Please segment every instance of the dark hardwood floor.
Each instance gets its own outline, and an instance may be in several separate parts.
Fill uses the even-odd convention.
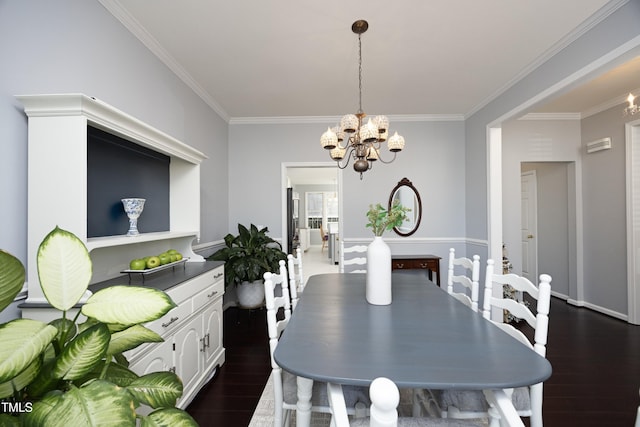
[[[247,427],[270,374],[271,369],[266,321],[266,310],[241,310],[237,308],[230,308],[224,311],[223,325],[224,331],[223,339],[226,361],[213,378],[186,409],[201,427]]]
[[[634,326],[587,309],[573,307],[558,299],[552,298],[547,354],[554,371],[551,378],[545,382],[543,411],[545,427],[621,427],[632,426],[640,400],[638,396],[640,385],[640,326]],[[270,364],[264,311],[249,312],[231,308],[224,314],[224,343],[226,350],[226,362],[215,377],[201,392],[187,409],[202,427],[247,427],[270,372]]]

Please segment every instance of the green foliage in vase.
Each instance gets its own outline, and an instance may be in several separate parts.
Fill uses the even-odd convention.
[[[80,300],[87,290],[92,274],[92,264],[86,247],[74,234],[56,227],[40,244],[37,256],[37,270],[43,292],[48,302],[61,312],[61,317],[47,324],[38,320],[19,318],[0,325],[0,426],[33,426],[60,427],[79,426],[128,426],[145,425],[198,426],[194,419],[184,411],[175,408],[176,401],[183,394],[182,381],[173,372],[156,372],[141,376],[128,369],[128,362],[122,353],[145,343],[163,341],[160,336],[141,324],[161,318],[176,305],[166,293],[155,289],[132,286],[116,286],[97,291],[83,305]],[[12,303],[24,284],[25,268],[17,258],[0,249],[0,312]],[[137,414],[136,409],[142,404],[149,405],[154,411],[148,415]],[[70,309],[80,303],[82,307],[72,319],[67,318]],[[83,322],[78,321],[81,313],[88,319]]]
[[[379,203],[374,206],[370,205],[367,213],[367,217],[369,221],[366,226],[371,228],[375,236],[382,236],[385,230],[391,230],[395,227],[399,227],[407,218],[407,214],[411,209],[404,207],[396,200],[388,211]]]
[[[243,282],[251,282],[262,279],[264,274],[269,271],[279,271],[279,260],[286,260],[286,254],[282,250],[281,244],[267,235],[268,231],[267,227],[259,229],[252,223],[249,228],[238,223],[238,235],[228,234],[224,237],[225,247],[219,250],[209,257],[210,260],[224,261],[226,286],[233,284],[237,285]]]

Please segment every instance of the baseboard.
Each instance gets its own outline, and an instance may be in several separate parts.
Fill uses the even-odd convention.
[[[618,319],[627,322],[628,320],[628,315],[603,307],[581,300],[577,300],[569,298],[565,300],[566,302],[577,307],[583,307]]]

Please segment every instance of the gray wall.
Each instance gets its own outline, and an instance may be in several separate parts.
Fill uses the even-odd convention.
[[[466,235],[465,226],[465,176],[464,125],[461,121],[441,122],[396,122],[391,118],[391,129],[405,136],[406,145],[393,164],[379,164],[360,178],[349,165],[343,172],[343,225],[342,236],[346,239],[371,239],[373,233],[365,227],[368,205],[378,203],[387,204],[391,190],[404,176],[411,180],[420,193],[423,206],[423,215],[420,229],[410,238],[405,238],[402,242],[423,238],[437,238],[443,241],[442,254],[446,253],[452,238],[464,239]],[[318,123],[297,124],[231,124],[229,134],[229,165],[230,177],[229,226],[233,228],[237,222],[248,223],[252,222],[267,225],[275,238],[281,236],[281,199],[273,197],[281,192],[281,164],[292,162],[330,162],[327,150],[320,148],[319,139],[326,125]],[[387,238],[394,238],[394,233],[386,233]]]
[[[574,235],[570,230],[570,223],[575,229],[575,217],[569,218],[570,214],[569,203],[573,198],[569,196],[569,164],[564,162],[546,162],[544,163],[522,163],[522,171],[536,171],[537,185],[537,233],[536,237],[538,245],[538,274],[549,274],[552,278],[552,290],[557,297],[569,298],[570,278],[575,277],[575,271],[570,272],[570,267],[575,268],[575,259],[571,259],[570,255],[574,253],[575,240],[569,241],[570,236]]]
[[[575,214],[576,197],[573,182],[577,179],[575,166],[569,168],[568,164],[581,164],[580,120],[513,120],[503,123],[502,131],[503,144],[502,161],[503,185],[503,240],[507,247],[515,273],[522,274],[521,225],[521,194],[520,175],[522,170],[536,170],[538,182],[538,232],[536,237],[538,245],[538,274],[545,273],[552,275],[552,289],[555,295],[576,299],[576,295]],[[572,216],[569,220],[570,203]],[[573,192],[569,196],[570,185]],[[569,179],[570,172],[574,175]]]
[[[584,155],[583,168],[584,239],[584,300],[590,304],[624,314],[628,313],[627,298],[626,230],[625,131],[624,122],[636,119],[623,116],[622,111],[625,105],[620,105],[598,114],[582,120],[582,140],[583,144],[605,137],[611,137],[612,149]]]
[[[204,152],[210,158],[202,164],[201,242],[219,240],[227,231],[228,217],[227,124],[96,1],[76,0],[30,0],[26,1],[4,1],[0,3],[0,53],[3,59],[0,71],[0,137],[2,148],[0,160],[0,198],[3,202],[0,212],[0,246],[26,262],[27,220],[27,120],[22,107],[13,95],[49,93],[83,93],[97,98]]]
[[[557,85],[558,91],[570,83],[564,83],[565,79],[573,80],[572,76],[591,64],[604,58],[603,64],[609,60],[614,61],[605,64],[600,72],[616,65],[615,56],[619,63],[635,55],[625,51],[629,48],[624,45],[640,35],[640,0],[631,0],[580,36],[580,37],[473,114],[465,121],[466,135],[467,173],[466,179],[467,197],[466,209],[467,237],[485,239],[488,235],[486,212],[488,207],[487,176],[487,126],[494,124],[498,124],[507,118],[514,116],[539,102],[545,101],[540,94]]]

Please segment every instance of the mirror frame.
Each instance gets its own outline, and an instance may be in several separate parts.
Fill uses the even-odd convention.
[[[415,233],[420,225],[422,214],[422,205],[420,195],[417,190],[409,179],[405,177],[401,179],[398,183],[392,190],[389,198],[388,207],[389,211],[392,206],[395,193],[402,187],[407,187],[412,190],[417,200],[418,210],[417,217],[413,229],[406,233],[402,232],[396,227],[393,228],[393,231],[398,235],[406,237],[411,235]]]

